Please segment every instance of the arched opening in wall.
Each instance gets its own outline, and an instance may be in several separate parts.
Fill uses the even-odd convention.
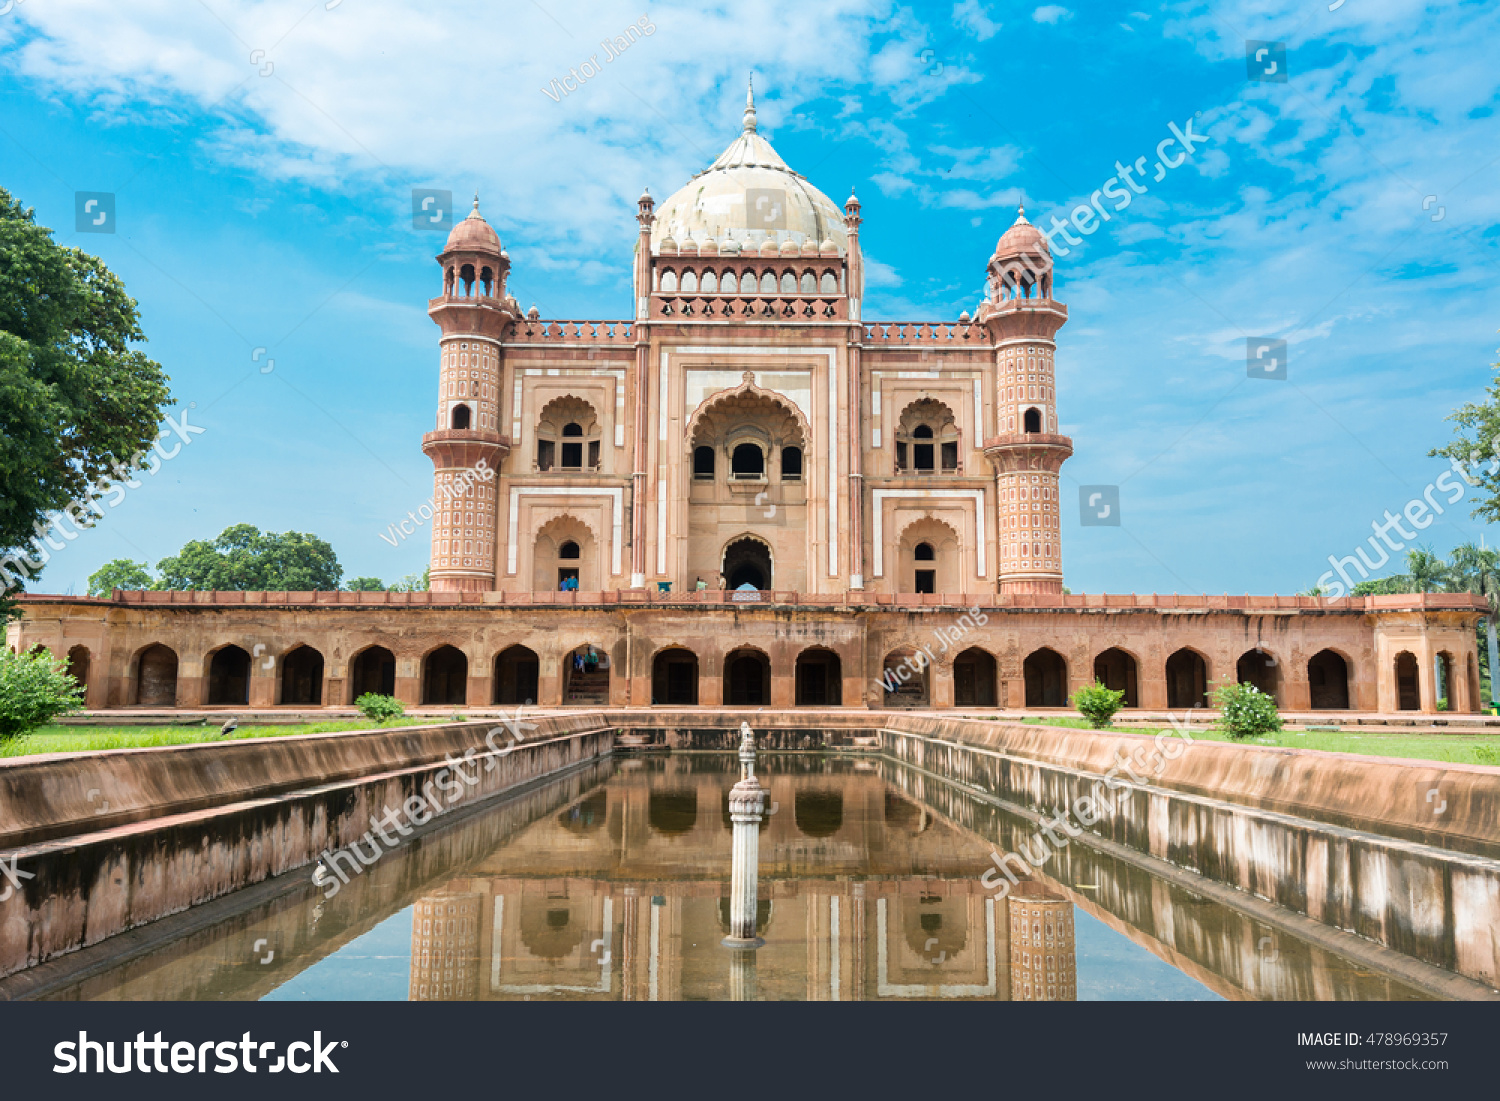
[[[423,661],[422,690],[421,701],[423,705],[465,705],[467,689],[467,657],[462,651],[450,645],[444,645],[429,653]]]
[[[895,708],[924,707],[929,705],[929,684],[930,660],[923,651],[911,649],[898,649],[887,654],[883,660],[882,682],[885,707]]]
[[[942,402],[931,398],[923,398],[910,404],[903,410],[896,426],[895,466],[898,473],[934,474],[940,469],[947,474],[958,471],[959,435],[956,419],[951,409]]]
[[[800,447],[789,446],[781,449],[781,479],[786,482],[800,482],[802,478],[802,467],[803,455]]]
[[[465,430],[470,428],[471,418],[471,410],[467,404],[459,404],[453,408],[451,416],[451,428],[457,430]]]
[[[599,469],[601,426],[593,406],[576,395],[566,395],[549,401],[539,413],[536,428],[536,471],[541,472],[556,469],[571,472]]]
[[[300,645],[281,658],[280,703],[284,705],[321,706],[324,669],[324,658],[320,652],[306,645]]]
[[[598,789],[583,799],[559,813],[557,820],[559,825],[576,835],[586,837],[603,828],[607,821],[608,797],[606,790]]]
[[[900,920],[907,950],[912,954],[908,965],[931,967],[932,962],[951,958],[964,951],[968,944],[969,900],[966,895],[950,896],[923,893],[919,895],[905,895],[900,900]]]
[[[897,591],[905,593],[958,593],[963,591],[959,537],[956,531],[944,521],[929,516],[914,521],[901,531],[896,550],[897,564]]]
[[[560,466],[566,470],[577,470],[583,467],[583,430],[581,425],[574,421],[563,425],[562,432]]]
[[[1468,697],[1468,712],[1475,713],[1484,710],[1480,677],[1476,657],[1471,653],[1467,659],[1467,673],[1469,690]]]
[[[1283,702],[1280,697],[1280,677],[1279,668],[1275,658],[1264,650],[1258,648],[1250,650],[1239,657],[1236,667],[1236,675],[1238,683],[1251,685],[1270,697],[1279,705]]]
[[[1434,683],[1437,706],[1439,710],[1456,710],[1457,702],[1453,675],[1454,663],[1451,653],[1441,650],[1434,657]]]
[[[693,452],[693,476],[695,480],[711,481],[715,474],[715,453],[713,448],[709,446],[697,446]]]
[[[601,575],[600,555],[592,532],[586,524],[575,516],[564,514],[553,518],[542,525],[534,536],[532,560],[533,591],[599,591],[606,585]]]
[[[997,665],[993,656],[979,647],[972,647],[956,655],[953,662],[954,690],[954,706],[967,707],[993,707],[997,705]]]
[[[652,679],[652,705],[681,706],[695,706],[699,703],[698,692],[699,671],[697,655],[692,651],[681,648],[671,648],[659,652],[653,660]]]
[[[1204,658],[1194,650],[1184,648],[1175,652],[1167,659],[1165,669],[1167,684],[1168,708],[1189,709],[1208,706],[1207,687],[1207,666]]]
[[[145,649],[139,656],[137,664],[135,701],[138,706],[175,707],[177,699],[178,658],[174,651],[162,644],[153,644]]]
[[[356,654],[351,664],[349,702],[353,703],[367,693],[394,697],[395,685],[396,661],[392,652],[384,647],[376,645],[368,647]]]
[[[731,590],[736,590],[748,585],[755,589],[764,591],[772,588],[773,566],[769,547],[759,540],[751,537],[742,537],[728,544],[724,550],[722,571],[727,579],[727,587]]]
[[[79,686],[87,689],[90,670],[90,652],[86,646],[79,644],[70,648],[67,654],[65,665],[65,671],[68,675],[72,676]]]
[[[514,645],[498,653],[494,660],[494,671],[492,681],[492,703],[499,705],[515,706],[534,704],[538,701],[539,659],[535,652],[523,645]]]
[[[723,701],[725,706],[764,706],[770,702],[770,669],[769,658],[762,652],[750,649],[740,649],[727,654],[724,661],[724,684]]]
[[[209,667],[207,705],[244,705],[249,703],[250,654],[240,647],[232,644],[222,647],[211,656]]]
[[[808,837],[818,839],[834,836],[843,825],[844,801],[842,793],[836,790],[813,790],[798,791],[794,797],[794,820],[798,830]]]
[[[521,941],[534,958],[560,962],[581,947],[588,932],[585,914],[573,912],[573,905],[566,897],[558,898],[529,894],[523,895],[520,903],[519,928]]]
[[[1110,648],[1097,656],[1094,663],[1094,675],[1096,681],[1111,690],[1125,693],[1124,707],[1138,707],[1138,681],[1137,664],[1133,656],[1118,648]]]
[[[1348,666],[1344,658],[1334,651],[1325,649],[1312,656],[1309,660],[1307,668],[1310,692],[1310,708],[1317,710],[1346,710],[1350,705]]]
[[[930,542],[922,541],[914,547],[914,592],[920,594],[931,594],[937,591],[936,550]]]
[[[752,480],[765,478],[765,456],[760,446],[750,442],[743,442],[735,446],[731,455],[731,477],[735,480]]]
[[[1067,703],[1067,671],[1065,659],[1054,650],[1044,647],[1027,656],[1023,664],[1023,674],[1025,685],[1025,707],[1064,707]]]
[[[841,660],[835,652],[822,648],[810,648],[799,654],[796,660],[794,675],[795,681],[795,702],[797,706],[840,706],[842,689]]]
[[[920,473],[925,472],[931,473],[935,468],[935,459],[932,427],[924,424],[916,427],[913,431],[912,456],[914,469]]]
[[[652,791],[648,798],[648,825],[653,831],[669,836],[681,835],[690,832],[697,823],[697,796],[694,790],[673,791],[669,790]]]
[[[589,642],[575,649],[563,658],[564,670],[564,701],[565,705],[588,706],[606,705],[609,701],[610,663],[608,653]]]
[[[1418,666],[1417,660],[1411,652],[1403,651],[1397,654],[1394,662],[1399,710],[1420,710],[1421,705]]]
[[[1027,408],[1024,413],[1024,433],[1038,433],[1042,432],[1042,416],[1040,411],[1035,408]]]

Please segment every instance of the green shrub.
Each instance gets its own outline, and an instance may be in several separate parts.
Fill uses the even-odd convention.
[[[1481,744],[1475,746],[1473,751],[1478,764],[1490,766],[1500,765],[1500,749],[1494,746]]]
[[[1073,705],[1095,729],[1102,729],[1110,726],[1114,714],[1124,705],[1125,692],[1112,690],[1097,681],[1093,684],[1081,687],[1074,695],[1071,701]]]
[[[1214,688],[1210,694],[1212,705],[1221,711],[1217,728],[1235,739],[1253,738],[1281,731],[1283,723],[1273,698],[1252,685],[1229,683]]]
[[[30,654],[15,654],[0,648],[0,741],[18,737],[48,722],[56,716],[82,710],[83,688],[65,670],[64,664],[47,651]]]
[[[1436,702],[1436,707],[1439,712],[1445,712],[1449,710],[1449,705],[1446,697],[1439,697]]]
[[[356,707],[364,717],[378,723],[382,723],[402,717],[404,713],[404,706],[400,701],[391,696],[373,693],[367,693],[360,696],[355,702]]]

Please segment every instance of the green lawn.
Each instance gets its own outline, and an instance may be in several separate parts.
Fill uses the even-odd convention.
[[[242,725],[226,738],[218,734],[219,721],[200,726],[112,727],[44,726],[23,737],[0,742],[0,758],[63,752],[83,752],[125,748],[152,747],[366,729],[381,725],[361,719],[307,724],[265,725]],[[408,718],[383,725],[404,726],[445,721],[436,717]]]
[[[1397,729],[1388,732],[1367,727],[1352,731],[1320,731],[1296,732],[1285,730],[1272,736],[1244,743],[1391,757],[1413,758],[1452,763],[1500,766],[1500,732],[1468,735],[1458,734],[1421,735]],[[1022,722],[1087,729],[1085,720],[1060,716],[1056,718],[1024,718]],[[1210,728],[1189,727],[1193,740],[1234,741],[1226,735]],[[1120,728],[1122,732],[1154,734],[1149,728]]]

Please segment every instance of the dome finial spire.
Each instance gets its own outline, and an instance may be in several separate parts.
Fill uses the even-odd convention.
[[[743,128],[746,133],[756,133],[756,113],[753,96],[753,71],[747,82],[747,96],[745,110],[743,118]]]

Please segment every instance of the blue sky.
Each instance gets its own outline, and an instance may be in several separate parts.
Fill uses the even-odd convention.
[[[436,343],[424,300],[437,291],[440,236],[411,229],[412,187],[475,191],[513,258],[512,291],[553,319],[627,317],[634,200],[646,184],[663,199],[716,156],[738,131],[746,72],[755,71],[760,126],[786,160],[839,203],[856,186],[863,204],[869,319],[950,321],[979,302],[985,262],[1021,195],[1038,225],[1069,211],[1188,121],[1209,140],[1058,261],[1057,293],[1072,313],[1059,338],[1059,415],[1076,449],[1065,469],[1064,502],[1080,483],[1121,486],[1121,527],[1085,527],[1064,507],[1065,574],[1073,591],[1292,592],[1305,588],[1447,468],[1425,452],[1449,440],[1448,412],[1481,395],[1496,358],[1500,261],[1500,72],[1493,63],[1500,8],[1479,2],[1426,5],[1389,0],[1199,5],[752,3],[724,7],[587,3],[401,5],[372,1],[20,0],[0,7],[0,181],[64,241],[97,253],[126,280],[177,399],[206,431],[54,559],[34,589],[83,592],[89,573],[114,556],[155,561],[234,522],[313,532],[333,542],[349,575],[395,578],[426,565],[425,541],[388,545],[378,534],[431,494],[431,469],[418,444],[433,419]],[[643,18],[653,30],[558,103],[541,90]],[[1459,505],[1420,535],[1438,551],[1494,534]],[[1246,378],[1246,338],[1288,340],[1286,381]],[[77,191],[114,193],[117,233],[75,232]],[[1285,42],[1287,82],[1247,81],[1246,41]]]

